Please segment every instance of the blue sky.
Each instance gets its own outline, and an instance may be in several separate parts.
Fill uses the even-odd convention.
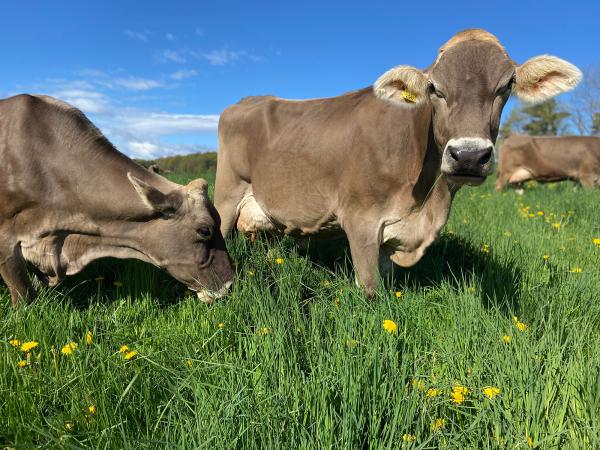
[[[0,95],[7,96],[23,92],[51,94],[79,106],[123,152],[135,157],[151,157],[216,148],[216,127],[220,111],[247,95],[271,94],[292,98],[331,96],[370,85],[380,74],[399,63],[427,67],[435,58],[437,48],[456,32],[469,27],[481,27],[497,35],[515,61],[522,64],[527,58],[545,53],[560,56],[583,68],[600,62],[600,2],[526,2],[452,1],[438,2],[314,2],[150,1],[136,2],[128,0],[78,1],[50,1],[5,2],[2,9]]]

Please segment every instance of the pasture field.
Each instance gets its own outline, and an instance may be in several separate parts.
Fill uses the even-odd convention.
[[[522,197],[511,191],[495,193],[491,179],[482,188],[464,188],[457,194],[450,219],[441,237],[416,267],[398,271],[393,285],[381,288],[375,301],[367,301],[354,284],[344,245],[325,244],[303,255],[289,239],[250,242],[240,237],[228,242],[239,278],[230,297],[208,308],[161,272],[141,263],[103,261],[41,295],[30,307],[13,309],[6,288],[0,288],[0,448],[131,449],[170,448],[316,448],[600,449],[600,240],[600,191],[583,191],[571,183],[527,187]],[[33,340],[38,345],[23,352],[22,346]]]

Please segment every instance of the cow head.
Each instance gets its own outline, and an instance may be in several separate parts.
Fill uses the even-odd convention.
[[[196,292],[201,300],[209,303],[216,299],[225,295],[233,281],[234,273],[219,226],[219,216],[208,197],[206,180],[198,179],[167,193],[162,192],[128,173],[129,179],[149,210],[150,218],[144,231],[144,245],[150,259],[190,289]]]
[[[454,184],[481,184],[493,170],[493,150],[499,127],[501,112],[511,93],[527,102],[542,102],[556,95],[574,88],[581,78],[581,72],[571,64],[554,56],[539,56],[531,59],[519,66],[512,61],[495,36],[483,30],[473,29],[458,33],[441,48],[434,64],[424,71],[408,66],[398,66],[383,74],[374,85],[374,95],[406,108],[430,105],[432,112],[432,126],[435,142],[442,154],[441,172]]]

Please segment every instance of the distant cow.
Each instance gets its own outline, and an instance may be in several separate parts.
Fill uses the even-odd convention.
[[[558,181],[570,179],[578,182],[584,187],[588,188],[600,185],[600,137],[580,136],[548,137],[539,137],[519,135],[512,135],[503,141],[499,151],[499,159],[496,189],[500,190],[507,184],[514,186],[519,186],[527,180],[552,181]]]
[[[159,174],[161,172],[160,168],[157,164],[153,164],[149,166],[148,169],[149,170],[154,173]]]
[[[359,281],[371,296],[376,286],[380,257],[402,266],[411,266],[419,260],[447,220],[453,195],[462,184],[479,185],[491,173],[493,165],[493,143],[496,138],[502,109],[511,92],[526,100],[541,101],[575,87],[580,78],[580,71],[574,66],[553,56],[536,57],[519,66],[510,59],[496,37],[483,30],[468,30],[457,34],[441,48],[434,63],[425,72],[409,66],[398,66],[383,74],[373,86],[337,97],[299,101],[282,99],[271,96],[247,98],[223,111],[219,125],[219,144],[215,204],[222,218],[221,230],[225,236],[235,227],[246,234],[262,230],[309,237],[347,236]]]
[[[219,227],[218,215],[208,199],[206,181],[197,179],[182,187],[148,171],[118,151],[80,111],[67,104],[47,96],[20,95],[0,101],[0,273],[10,290],[14,305],[19,298],[31,300],[36,294],[27,276],[26,263],[32,265],[38,274],[54,285],[66,275],[75,274],[92,261],[104,257],[140,259],[163,269],[207,301],[224,294],[233,279],[233,271]]]

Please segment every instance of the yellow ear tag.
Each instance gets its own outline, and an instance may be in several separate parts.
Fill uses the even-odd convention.
[[[402,97],[403,98],[408,102],[412,103],[416,103],[417,98],[416,97],[414,94],[407,90],[402,90],[400,93]]]

